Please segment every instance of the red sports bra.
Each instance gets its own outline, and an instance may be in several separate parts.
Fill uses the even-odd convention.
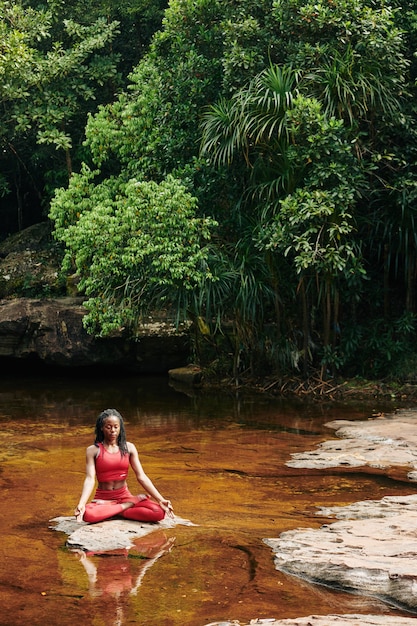
[[[107,451],[102,443],[98,443],[99,451],[95,459],[95,463],[97,479],[99,483],[103,483],[115,481],[122,481],[127,478],[129,465],[129,454],[122,455],[120,451],[116,453],[110,453]]]

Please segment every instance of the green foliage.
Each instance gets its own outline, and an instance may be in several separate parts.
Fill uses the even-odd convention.
[[[203,117],[201,154],[209,154],[210,159],[215,165],[231,163],[238,153],[244,154],[245,162],[256,167],[255,160],[262,156],[262,152],[267,150],[270,160],[282,156],[279,144],[283,138],[288,142],[288,134],[286,130],[286,112],[292,105],[298,75],[289,67],[281,67],[270,66],[253,79],[247,86],[237,91],[230,100],[223,99],[208,107]],[[278,170],[282,164],[278,161]]]
[[[223,14],[222,4],[220,0],[171,0],[163,18],[163,28],[155,36],[153,43],[153,48],[161,60],[168,60],[167,51],[177,57],[183,53],[185,49],[195,49],[198,54],[214,57],[218,56],[218,50],[222,40],[222,34],[219,28]]]
[[[297,273],[312,270],[320,276],[336,277],[344,273],[350,265],[358,269],[359,249],[352,238],[355,228],[353,216],[357,192],[361,178],[361,173],[352,154],[351,147],[345,140],[342,122],[322,116],[319,103],[300,96],[294,99],[293,108],[288,113],[287,129],[291,137],[289,149],[293,170],[299,169],[297,176],[300,186],[280,200],[280,207],[274,216],[269,227],[263,230],[263,239],[267,249],[275,248],[292,257]]]
[[[160,168],[157,156],[157,144],[160,132],[157,120],[160,109],[160,97],[163,90],[162,80],[157,69],[152,63],[146,60],[141,62],[131,77],[129,92],[123,92],[114,103],[101,107],[95,116],[90,115],[86,129],[86,144],[90,151],[92,162],[105,173],[110,172],[114,175],[119,171],[128,178],[144,172],[157,178]]]
[[[416,339],[416,319],[414,314],[405,313],[398,319],[389,321],[379,318],[374,318],[371,323],[365,321],[361,324],[347,325],[340,338],[340,343],[337,347],[328,349],[323,356],[323,362],[327,367],[340,372],[351,372],[372,379],[389,377],[393,379],[403,380],[412,375],[413,371],[407,370],[406,364],[412,362],[415,357],[415,351],[413,347]]]
[[[53,144],[57,149],[67,150],[72,147],[72,136],[65,128],[71,128],[71,122],[78,117],[80,104],[95,100],[97,89],[102,87],[109,80],[114,78],[116,70],[114,60],[110,56],[106,58],[95,54],[113,39],[118,24],[107,25],[103,19],[99,19],[92,26],[84,27],[70,20],[65,20],[66,37],[71,41],[73,47],[69,48],[57,41],[44,56],[38,57],[35,73],[36,79],[30,92],[31,106],[23,108],[12,103],[11,118],[15,123],[16,132],[25,133],[33,127],[37,129],[37,143]]]
[[[2,105],[0,115],[0,178],[5,181],[1,191],[10,193],[3,205],[4,214],[8,203],[16,203],[14,218],[19,229],[42,218],[42,209],[47,203],[57,181],[67,182],[76,161],[88,111],[97,106],[99,100],[110,96],[109,84],[117,80],[116,57],[109,49],[117,31],[117,24],[100,18],[83,26],[70,18],[57,23],[54,3],[32,7],[23,1],[11,2],[0,0],[0,101]],[[3,218],[3,224],[12,218],[9,210]]]
[[[179,304],[184,317],[194,292],[203,282],[215,280],[207,263],[209,252],[207,243],[216,224],[212,219],[195,217],[196,201],[177,180],[170,176],[158,185],[154,182],[140,182],[134,179],[126,183],[110,178],[100,184],[92,186],[92,173],[89,179],[91,195],[87,199],[84,194],[88,176],[73,179],[70,186],[71,196],[61,190],[52,204],[51,218],[70,212],[72,204],[78,196],[76,220],[70,226],[56,229],[56,237],[65,243],[67,251],[65,261],[67,269],[72,264],[80,278],[79,288],[89,297],[86,303],[89,313],[84,320],[89,331],[104,335],[122,327],[128,327],[133,334],[141,314]]]
[[[93,163],[105,173],[120,171],[124,177],[137,176],[160,180],[168,173],[186,167],[188,162],[197,156],[199,136],[198,118],[201,107],[205,105],[210,97],[217,95],[221,74],[219,51],[221,47],[221,33],[218,26],[218,2],[172,2],[165,13],[163,30],[155,35],[148,54],[134,69],[130,75],[128,89],[113,103],[101,108],[97,115],[90,116],[86,130],[87,145],[91,151]]]
[[[17,203],[18,227],[39,219],[40,208],[47,206],[55,188],[67,183],[72,171],[78,169],[82,160],[86,158],[86,151],[82,145],[87,114],[95,111],[100,103],[112,101],[115,92],[121,88],[129,71],[143,55],[154,31],[160,26],[165,5],[164,0],[123,0],[117,4],[102,0],[94,3],[78,0],[69,5],[62,0],[18,0],[14,2],[0,0],[0,101],[2,105],[0,116],[0,177],[7,181],[1,190],[12,192],[3,207]]]
[[[232,100],[210,107],[204,119],[202,153],[213,153],[214,163],[230,163],[236,154],[242,153],[246,163],[251,165],[248,206],[256,215],[252,229],[252,243],[256,243],[261,256],[274,251],[274,271],[270,274],[269,288],[271,292],[277,289],[276,275],[282,262],[282,255],[290,258],[295,272],[303,276],[316,278],[310,284],[310,291],[316,291],[313,301],[317,306],[331,297],[336,298],[336,285],[352,272],[360,275],[365,273],[361,263],[360,247],[355,241],[355,222],[353,214],[362,176],[345,133],[343,122],[322,115],[319,101],[299,95],[298,74],[288,67],[278,68],[271,66],[233,96]],[[328,304],[323,323],[325,343],[330,339],[331,311]],[[259,310],[252,316],[252,324],[259,316]],[[305,326],[303,334],[309,333],[309,327]],[[307,359],[307,348],[305,344],[304,354]],[[275,303],[280,296],[276,292]],[[333,315],[337,315],[335,303]],[[271,308],[274,299],[270,298]]]
[[[397,363],[413,330],[397,329],[389,335],[390,319],[402,319],[403,310],[415,313],[417,250],[414,225],[416,155],[415,58],[417,12],[410,0],[396,0],[388,6],[383,0],[274,0],[225,2],[206,0],[172,0],[165,11],[161,29],[154,36],[146,54],[129,75],[129,83],[112,102],[93,110],[88,118],[83,167],[71,179],[68,189],[59,191],[50,209],[57,237],[67,245],[66,268],[79,273],[90,311],[87,322],[90,331],[103,335],[122,325],[134,332],[140,315],[151,307],[164,307],[181,320],[187,315],[208,331],[195,336],[211,350],[213,359],[225,370],[225,350],[231,354],[229,371],[237,380],[242,371],[304,369],[321,366],[323,371],[359,371],[357,353],[374,373],[384,373],[383,360]],[[402,284],[396,288],[395,314],[389,311],[390,279],[401,276]],[[379,354],[371,321],[384,317],[385,326],[380,328]],[[41,139],[58,144],[61,136],[52,132]],[[378,293],[378,306],[366,292]]]

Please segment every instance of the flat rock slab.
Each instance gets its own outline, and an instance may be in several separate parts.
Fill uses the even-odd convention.
[[[367,520],[371,518],[384,518],[386,519],[391,517],[406,516],[410,519],[410,524],[415,523],[414,519],[417,514],[417,494],[413,494],[406,496],[386,496],[379,500],[368,500],[355,502],[351,504],[342,506],[332,506],[326,507],[322,506],[318,508],[317,515],[321,515],[327,517],[334,517],[338,519],[346,519],[350,520],[359,519]]]
[[[177,381],[186,385],[197,385],[201,382],[202,376],[202,370],[197,366],[191,365],[184,367],[171,369],[167,372],[171,380]]]
[[[276,568],[307,580],[377,597],[392,604],[404,607],[412,611],[417,610],[417,495],[405,496],[388,496],[379,500],[362,501],[347,506],[321,507],[317,514],[341,520],[317,529],[297,529],[283,533],[279,538],[265,539],[264,542],[272,548]],[[406,410],[393,414],[361,422],[340,420],[329,422],[326,426],[336,431],[338,439],[324,442],[316,450],[293,454],[287,466],[321,470],[338,467],[357,468],[368,468],[388,473],[402,469],[408,480],[417,481],[417,411]],[[315,616],[299,620],[275,623],[314,624],[347,623],[376,624],[383,623],[402,624],[401,619],[369,616],[374,621],[366,622],[363,616],[332,616],[335,618]],[[417,624],[415,617],[405,622]]]
[[[369,615],[353,614],[339,615],[335,614],[326,616],[314,615],[292,619],[274,620],[276,619],[255,619],[250,621],[249,624],[243,624],[238,621],[231,621],[213,622],[205,626],[329,626],[333,625],[340,626],[416,626],[416,619],[414,618],[379,615]]]
[[[69,534],[66,544],[70,549],[79,549],[89,552],[109,552],[115,550],[132,548],[134,540],[161,529],[168,529],[180,525],[194,526],[191,521],[175,516],[171,518],[167,516],[159,523],[146,523],[121,519],[113,519],[94,524],[88,524],[84,522],[78,523],[74,517],[57,517],[51,520],[52,524],[49,528]]]
[[[322,508],[319,514],[337,515],[341,520],[317,529],[298,529],[282,533],[279,538],[263,539],[272,548],[276,568],[304,579],[377,597],[392,604],[415,610],[417,606],[417,497],[413,495],[406,497],[386,497],[379,501],[361,502],[345,507]],[[356,519],[342,519],[350,516]]]
[[[407,480],[417,481],[417,411],[405,410],[393,415],[360,422],[340,420],[327,423],[326,426],[335,430],[339,439],[326,441],[320,444],[316,450],[291,454],[291,460],[285,464],[291,467],[301,468],[322,469],[338,467],[352,468],[365,467],[388,472],[394,468],[405,468]]]

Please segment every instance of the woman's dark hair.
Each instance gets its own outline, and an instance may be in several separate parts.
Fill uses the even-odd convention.
[[[117,442],[122,456],[128,453],[125,428],[123,419],[120,413],[115,409],[106,409],[101,413],[97,419],[95,429],[95,444],[104,442],[103,426],[106,419],[111,416],[118,418],[120,425],[120,430]]]

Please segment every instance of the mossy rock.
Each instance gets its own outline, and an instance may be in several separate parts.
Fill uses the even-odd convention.
[[[60,275],[60,268],[62,255],[59,246],[52,240],[49,223],[42,223],[30,227],[18,233],[14,234],[0,244],[0,298],[4,299],[15,297],[36,297],[40,298],[65,295],[66,291]]]

